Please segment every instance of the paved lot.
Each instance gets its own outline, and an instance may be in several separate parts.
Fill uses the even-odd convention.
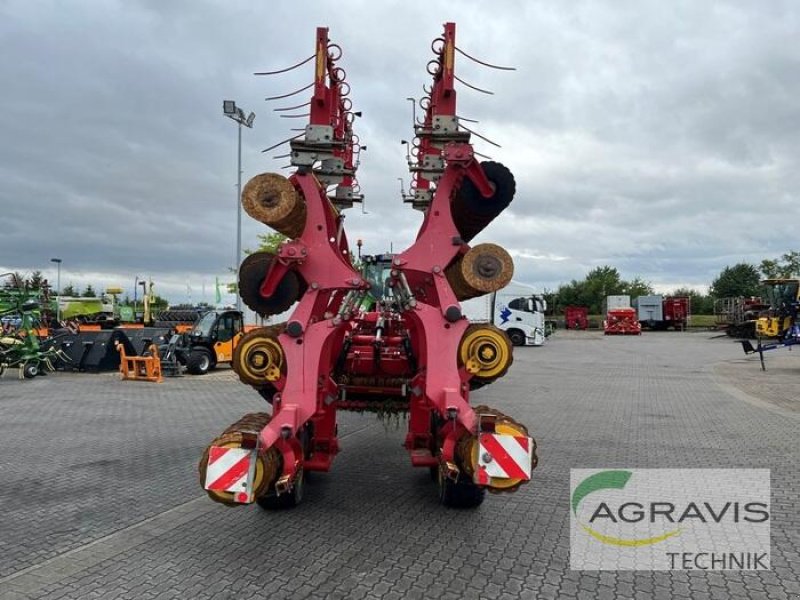
[[[476,394],[477,400],[497,407],[528,424],[539,443],[540,464],[533,483],[511,496],[492,496],[476,511],[449,510],[438,506],[427,472],[412,469],[401,446],[402,431],[388,430],[372,416],[344,414],[340,426],[343,450],[330,474],[310,477],[304,503],[293,511],[265,512],[256,507],[230,509],[207,500],[197,484],[196,463],[207,441],[243,414],[267,406],[228,372],[171,380],[161,385],[118,381],[114,375],[53,375],[22,382],[7,374],[0,384],[0,598],[429,598],[800,598],[799,355],[773,356],[765,374],[730,341],[696,333],[668,333],[609,339],[593,333],[561,332],[544,347],[519,349],[510,375]],[[582,572],[569,570],[568,469],[575,467],[764,467],[772,469],[772,572]]]

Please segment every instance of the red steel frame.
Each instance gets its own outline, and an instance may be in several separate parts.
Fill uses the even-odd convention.
[[[424,153],[444,158],[445,166],[414,244],[393,259],[392,285],[400,285],[403,277],[415,295],[415,305],[401,314],[411,337],[419,368],[410,385],[409,428],[405,444],[415,466],[435,466],[441,461],[454,462],[455,444],[462,435],[478,433],[477,416],[469,404],[469,374],[457,364],[459,343],[469,322],[461,316],[460,305],[443,272],[458,254],[470,248],[461,240],[451,212],[451,199],[467,176],[485,197],[492,195],[492,188],[467,141],[437,141],[433,128],[435,116],[456,118],[456,97],[454,79],[455,24],[447,22],[424,122],[425,134],[420,134],[420,163]],[[338,448],[336,433],[336,402],[340,392],[331,374],[347,333],[353,329],[353,314],[339,314],[349,293],[356,293],[370,287],[350,263],[348,246],[339,215],[327,197],[324,188],[311,172],[298,171],[289,179],[306,200],[307,218],[302,236],[281,245],[260,290],[265,297],[271,295],[287,270],[295,270],[309,286],[279,339],[285,355],[287,375],[276,383],[273,417],[259,435],[262,451],[274,446],[282,453],[284,479],[290,481],[299,468],[327,471]],[[334,127],[333,153],[345,159],[346,168],[353,168],[352,121],[342,97],[343,72],[334,67],[326,28],[317,28],[314,92],[311,101],[310,124]],[[299,437],[307,423],[314,424],[310,457],[304,459]],[[417,172],[417,185],[429,190],[431,183]],[[433,414],[437,415],[438,431],[431,425]]]

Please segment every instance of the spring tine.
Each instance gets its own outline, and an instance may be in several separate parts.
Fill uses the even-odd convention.
[[[458,115],[457,116],[458,120],[461,121],[465,121],[470,123],[474,123],[476,124],[480,122],[477,120],[471,119]]]
[[[305,113],[303,114],[294,114],[290,115],[284,114],[279,115],[280,118],[302,118],[310,116],[310,113]]]
[[[290,107],[284,107],[274,108],[273,111],[276,112],[286,111],[298,109],[311,104],[311,101],[294,106]]]
[[[474,155],[479,156],[483,158],[488,160],[492,160],[492,157],[473,150]]]
[[[287,94],[265,98],[266,101],[268,101],[285,98],[298,94],[303,91],[309,89],[315,85],[315,82],[313,82],[308,85],[293,92]]]
[[[499,70],[510,71],[515,71],[517,67],[508,67],[491,64],[480,60],[468,54],[456,46],[455,50],[467,58],[477,63],[487,67]]]
[[[264,153],[272,150],[282,145],[300,137],[304,135],[304,132],[294,136],[286,139],[278,143],[263,150],[262,149],[262,153]]]
[[[498,148],[500,148],[503,147],[482,135],[470,129],[465,126],[461,125],[461,128],[465,130],[483,140],[493,145]]]
[[[317,55],[313,54],[312,55],[300,62],[292,66],[282,69],[274,71],[262,72],[257,72],[253,74],[257,76],[278,74],[287,72],[297,68],[305,64],[311,60]]]
[[[490,95],[494,95],[494,92],[487,90],[482,89],[468,83],[457,76],[453,75],[454,79],[455,79],[464,85],[472,89],[485,94]]]
[[[290,157],[291,155],[291,153],[287,153],[285,154],[272,156],[272,159],[277,159]]]

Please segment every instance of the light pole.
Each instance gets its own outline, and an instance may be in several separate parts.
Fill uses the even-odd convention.
[[[60,275],[62,259],[58,258],[51,258],[51,262],[56,263],[57,265],[57,322],[61,323],[60,322],[60,296],[61,292],[60,279]]]
[[[251,129],[255,118],[255,113],[251,112],[246,118],[244,112],[241,108],[237,107],[235,101],[231,100],[223,100],[223,114],[227,117],[235,121],[238,125],[237,178],[237,200],[236,200],[237,212],[236,256],[234,266],[237,272],[237,283],[238,281],[238,271],[241,260],[241,177],[242,173],[241,162],[241,154],[242,124]],[[242,309],[240,296],[237,292],[236,303],[236,307],[239,312]]]

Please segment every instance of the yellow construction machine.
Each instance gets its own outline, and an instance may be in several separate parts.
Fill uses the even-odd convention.
[[[794,325],[797,315],[797,308],[800,303],[800,279],[794,278],[764,279],[761,284],[764,288],[769,305],[769,309],[763,312],[756,321],[756,333],[758,338],[783,338],[788,330]]]

